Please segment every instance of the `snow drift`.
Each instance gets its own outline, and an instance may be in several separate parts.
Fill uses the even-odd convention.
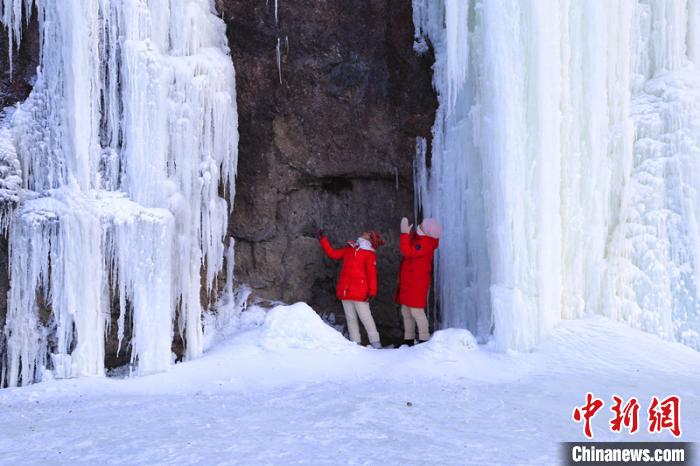
[[[347,349],[356,346],[340,333],[325,323],[313,309],[303,302],[288,306],[276,306],[267,313],[259,338],[259,345],[265,349],[272,350],[278,350],[295,348],[306,349],[323,349],[330,350]]]
[[[422,344],[417,348],[425,348],[432,352],[440,354],[460,354],[466,351],[475,350],[478,346],[477,342],[473,335],[466,329],[459,329],[452,328],[448,329],[436,331],[428,342]]]

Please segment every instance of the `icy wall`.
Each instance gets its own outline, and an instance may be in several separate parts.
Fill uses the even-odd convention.
[[[0,339],[6,350],[0,362],[0,386],[32,383],[48,370],[58,377],[104,374],[105,336],[111,329],[110,309],[116,302],[119,309],[117,336],[123,352],[125,333],[129,334],[131,360],[139,374],[162,370],[173,362],[172,346],[175,330],[183,338],[188,359],[202,353],[202,295],[208,295],[224,265],[224,241],[230,209],[225,198],[233,200],[238,140],[234,74],[223,23],[216,15],[210,0],[3,0],[2,21],[9,32],[10,47],[19,45],[22,26],[34,4],[39,16],[41,54],[37,80],[29,97],[12,115],[7,129],[0,130],[0,165],[16,171],[18,204],[2,218],[9,227],[10,285],[6,323]]]
[[[416,182],[424,214],[439,218],[446,226],[437,263],[436,281],[444,326],[468,327],[484,338],[492,332],[501,349],[529,349],[559,320],[596,312],[700,350],[698,289],[700,273],[700,76],[700,1],[630,0],[622,1],[556,0],[414,0],[415,48],[421,53],[431,44],[435,50],[434,83],[441,101],[434,125],[430,160],[426,160],[425,141],[418,141]]]

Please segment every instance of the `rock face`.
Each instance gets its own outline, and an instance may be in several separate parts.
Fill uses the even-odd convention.
[[[31,91],[39,61],[40,45],[38,20],[36,11],[34,11],[28,24],[23,25],[22,38],[19,49],[12,45],[12,70],[10,66],[10,51],[7,32],[4,28],[0,26],[0,109],[11,106],[26,99]]]
[[[229,41],[237,72],[240,144],[235,212],[230,232],[236,239],[236,280],[251,286],[258,298],[289,302],[306,301],[327,318],[344,325],[341,307],[333,293],[339,266],[323,256],[314,236],[317,228],[323,226],[337,248],[367,229],[379,230],[388,242],[378,253],[379,297],[372,310],[385,343],[401,340],[401,324],[393,297],[400,258],[398,252],[398,227],[401,216],[413,217],[413,164],[416,136],[429,137],[437,103],[431,84],[432,55],[418,56],[412,49],[413,32],[411,0],[280,0],[276,1],[217,0],[216,4],[226,22]],[[14,53],[14,68],[10,74],[6,40],[0,43],[0,109],[27,99],[40,55],[36,14],[24,31],[21,48]],[[7,287],[7,243],[0,238],[0,329],[4,323]],[[108,339],[107,356],[108,368],[128,362],[128,352],[116,353],[116,337]]]
[[[324,227],[334,245],[339,247],[368,228],[380,231],[388,242],[378,253],[379,296],[373,310],[382,338],[388,342],[402,339],[399,313],[392,301],[400,258],[398,252],[398,227],[401,216],[413,217],[413,164],[416,136],[429,137],[437,103],[431,83],[432,55],[418,56],[412,49],[413,30],[411,0],[346,0],[340,1],[290,0],[250,2],[243,0],[218,0],[218,6],[227,24],[229,41],[236,69],[240,138],[237,188],[231,234],[236,238],[236,275],[239,282],[249,284],[260,298],[289,302],[306,301],[326,317],[344,323],[343,311],[333,292],[339,266],[324,257],[313,235],[318,227]]]

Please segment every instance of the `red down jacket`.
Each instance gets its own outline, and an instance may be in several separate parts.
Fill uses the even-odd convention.
[[[427,297],[430,286],[434,251],[438,248],[439,240],[428,236],[421,236],[414,234],[400,234],[400,250],[403,257],[400,268],[398,286],[394,300],[399,304],[417,308],[425,308],[427,303]]]
[[[376,253],[371,250],[361,248],[351,242],[339,249],[333,248],[325,235],[320,240],[321,246],[328,257],[334,260],[342,260],[342,266],[336,289],[336,296],[341,300],[365,301],[369,297],[374,297],[377,293],[376,266]]]

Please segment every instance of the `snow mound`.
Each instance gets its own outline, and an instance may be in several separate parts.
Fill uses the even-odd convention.
[[[259,327],[263,325],[265,321],[267,313],[264,308],[254,306],[249,308],[244,312],[240,314],[240,325],[242,329],[247,329]]]
[[[468,330],[464,329],[448,328],[448,329],[437,331],[432,335],[431,339],[422,346],[433,352],[442,354],[449,353],[458,353],[476,349],[478,346],[476,339]]]
[[[341,349],[345,350],[354,345],[341,334],[323,322],[313,309],[306,304],[302,302],[286,306],[282,305],[272,308],[267,314],[261,330],[259,345],[265,349],[275,350],[295,348],[306,349],[323,349],[328,350]]]

